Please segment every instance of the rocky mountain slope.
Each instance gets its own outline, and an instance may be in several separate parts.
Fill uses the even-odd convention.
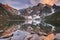
[[[25,20],[25,18],[19,15],[16,14],[18,14],[18,10],[15,9],[7,5],[1,4],[0,2],[0,32],[3,32],[3,29],[4,30],[10,27],[7,27],[13,24],[18,23],[18,21]],[[2,30],[2,31],[1,31],[1,30]]]
[[[19,10],[22,16],[23,15],[27,15],[25,14],[29,15],[33,15],[36,14],[37,15],[41,15],[41,13],[51,13],[52,11],[51,12],[51,7],[50,6],[39,3],[38,5],[31,7],[25,9],[21,9]]]

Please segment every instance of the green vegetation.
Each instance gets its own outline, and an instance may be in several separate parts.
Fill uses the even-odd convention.
[[[56,26],[56,32],[60,32],[60,12],[57,12],[49,16],[45,17],[45,22],[53,25]]]
[[[60,12],[57,12],[49,16],[45,17],[45,22],[48,23],[49,23],[55,26],[60,26]]]

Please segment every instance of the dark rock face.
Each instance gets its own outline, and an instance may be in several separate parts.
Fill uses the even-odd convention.
[[[44,12],[42,13],[51,13],[52,12],[50,7],[45,6],[42,11]]]
[[[58,6],[54,4],[52,8],[56,9],[55,10],[55,12],[59,12],[60,10],[60,6]]]
[[[23,15],[34,15],[34,14],[38,15],[36,14],[41,15],[45,13],[46,14],[52,13],[52,9],[50,9],[53,8],[54,10],[55,6],[51,6],[51,7],[50,6],[39,3],[38,5],[31,7],[25,9],[21,9],[19,10],[22,16]],[[57,8],[56,7],[56,9],[57,9]],[[39,11],[40,11],[40,12],[39,13]]]

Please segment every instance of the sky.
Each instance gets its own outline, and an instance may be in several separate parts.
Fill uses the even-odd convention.
[[[27,7],[36,5],[42,0],[0,0],[0,3],[7,4],[12,7],[16,9],[20,9],[27,8]],[[60,0],[57,0],[57,2],[55,4],[60,6]]]

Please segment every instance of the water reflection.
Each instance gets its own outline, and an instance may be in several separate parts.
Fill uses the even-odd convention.
[[[6,22],[1,24],[2,26],[2,28],[0,28],[0,36],[11,33],[15,31],[20,28],[20,24],[24,23],[24,21],[8,21]]]
[[[38,15],[33,15],[33,16],[31,16],[29,15],[29,16],[27,16],[27,18],[25,18],[26,20],[18,20],[16,21],[14,20],[12,21],[12,20],[5,22],[2,24],[3,25],[3,29],[2,30],[0,29],[1,31],[0,32],[2,35],[0,35],[1,36],[4,37],[5,36],[6,37],[6,36],[10,36],[9,34],[11,34],[17,30],[22,30],[22,29],[24,30],[27,29],[27,27],[32,27],[32,28],[39,27],[43,30],[45,31],[45,30],[47,31],[48,29],[46,30],[46,28],[50,28],[45,26],[51,26],[53,29],[52,30],[54,30],[54,27],[51,25],[50,24],[46,24],[43,19],[41,18],[41,16]],[[51,27],[49,31],[51,31]],[[43,25],[41,26],[41,25]],[[2,31],[2,30],[4,30]]]
[[[12,31],[8,33],[14,32],[12,32],[17,30],[20,29],[20,27],[23,28],[22,26],[27,24],[27,28],[28,26],[32,26],[33,27],[35,25],[35,26],[39,26],[40,27],[41,25],[40,24],[42,24],[46,26],[45,24],[47,23],[45,23],[43,24],[41,17],[39,15],[28,16],[28,19],[25,20],[25,21],[20,20],[20,21],[8,21],[2,24],[3,25],[3,29],[1,30],[0,28],[0,32],[2,32],[2,30],[3,30],[4,36],[6,34],[6,29],[7,31]],[[42,28],[45,28],[42,26]],[[25,28],[25,27],[24,28]]]
[[[28,18],[25,22],[25,24],[29,24],[36,25],[40,23],[41,21],[41,19],[39,15],[34,15],[32,16],[28,16]]]

